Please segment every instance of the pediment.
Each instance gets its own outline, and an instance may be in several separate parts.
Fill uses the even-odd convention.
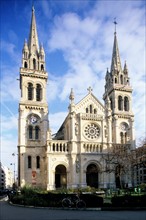
[[[86,112],[87,107],[90,111],[90,106],[92,106],[92,110],[94,113],[94,109],[98,115],[104,115],[104,107],[102,103],[91,93],[90,93],[87,95],[80,101],[75,105],[75,110],[76,114],[81,113],[86,113]]]

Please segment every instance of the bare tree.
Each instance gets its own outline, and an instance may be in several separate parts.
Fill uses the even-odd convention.
[[[128,181],[129,183],[131,182],[134,186],[134,176],[135,178],[133,167],[137,164],[138,160],[138,157],[136,149],[134,150],[131,149],[131,145],[129,144],[113,144],[113,146],[109,149],[107,153],[105,153],[102,157],[105,162],[105,168],[104,172],[110,173],[114,172],[115,176],[116,187],[119,188],[127,187],[128,185]]]

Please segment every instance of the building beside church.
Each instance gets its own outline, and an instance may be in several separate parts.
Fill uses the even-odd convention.
[[[14,176],[12,171],[7,167],[2,165],[1,161],[0,164],[0,190],[2,190],[9,189],[13,187],[14,180]]]
[[[135,148],[134,123],[134,116],[132,110],[132,89],[130,82],[127,64],[122,68],[121,64],[116,32],[115,30],[114,37],[113,52],[111,60],[111,69],[106,71],[105,82],[105,91],[103,95],[104,104],[101,103],[93,93],[89,86],[87,94],[77,105],[74,101],[74,92],[71,88],[69,99],[69,110],[67,115],[56,135],[52,137],[48,119],[49,112],[46,94],[48,75],[46,68],[45,57],[45,52],[43,46],[38,44],[38,38],[34,8],[33,8],[28,42],[24,41],[24,46],[22,52],[22,65],[20,69],[20,84],[21,96],[19,104],[18,151],[18,171],[19,185],[23,186],[26,184],[43,187],[49,190],[62,187],[72,188],[89,186],[99,188],[119,187],[118,182],[119,176],[116,176],[116,170],[111,172],[106,172],[107,164],[105,158],[109,153],[111,149],[126,146],[129,152]],[[122,183],[132,185],[131,172],[122,175]]]
[[[137,160],[135,164],[135,170],[137,181],[136,181],[138,185],[142,184],[146,184],[146,140],[140,147],[136,148],[136,156]]]

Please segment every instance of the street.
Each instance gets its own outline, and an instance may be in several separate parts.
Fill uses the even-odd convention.
[[[0,219],[3,220],[54,220],[132,220],[146,220],[146,212],[144,211],[92,211],[86,210],[82,211],[80,210],[64,210],[44,208],[38,208],[20,207],[11,205],[6,201],[0,201]]]

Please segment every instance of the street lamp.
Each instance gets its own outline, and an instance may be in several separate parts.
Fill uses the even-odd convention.
[[[9,164],[14,166],[14,185],[15,183],[15,163],[11,163]]]

